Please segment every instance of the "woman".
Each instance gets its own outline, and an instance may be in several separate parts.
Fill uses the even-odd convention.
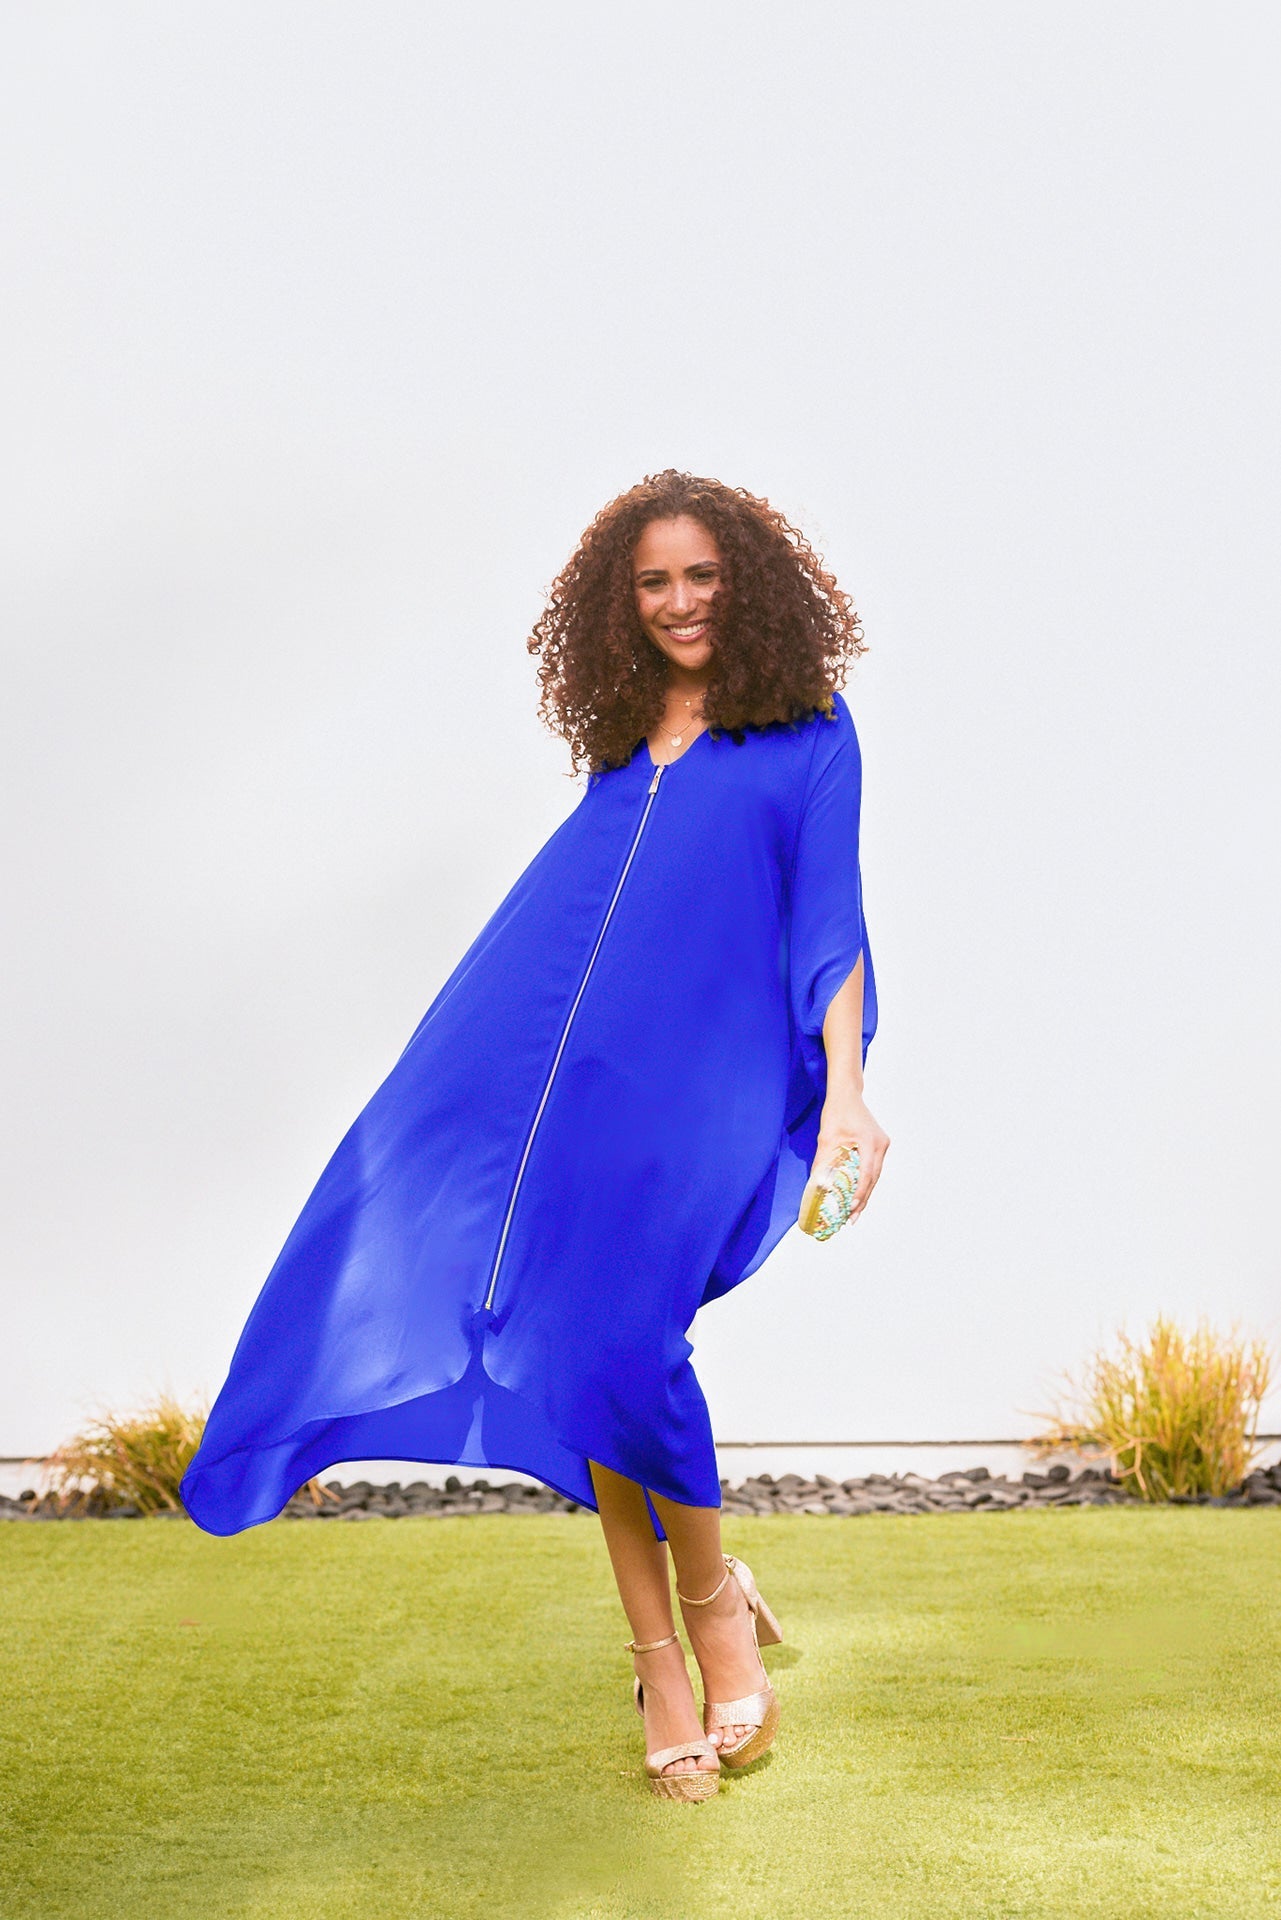
[[[535,857],[450,975],[395,1065],[327,1165],[255,1303],[182,1489],[189,1513],[207,1531],[228,1534],[276,1515],[302,1481],[340,1460],[398,1458],[523,1470],[599,1512],[627,1618],[652,1788],[668,1798],[703,1799],[716,1789],[720,1765],[749,1765],[773,1740],[779,1710],[756,1647],[778,1631],[746,1568],[721,1553],[716,1455],[686,1332],[698,1308],[755,1271],[795,1219],[807,1176],[858,1147],[857,1214],[876,1183],[888,1139],[863,1102],[862,1067],[876,1024],[875,983],[863,923],[858,856],[860,757],[853,721],[834,679],[862,645],[854,609],[797,532],[762,499],[669,470],[606,506],[557,580],[528,646],[540,656],[541,712],[589,775],[581,802]],[[669,1555],[705,1694],[701,1726],[671,1614]]]

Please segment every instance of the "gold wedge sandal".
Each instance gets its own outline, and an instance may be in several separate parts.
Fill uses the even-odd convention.
[[[761,1645],[780,1644],[783,1637],[779,1623],[761,1595],[749,1567],[728,1553],[725,1558],[726,1572],[713,1593],[700,1600],[676,1593],[684,1605],[695,1607],[709,1606],[720,1594],[732,1575],[747,1601],[763,1684],[759,1691],[731,1702],[704,1702],[703,1723],[707,1735],[720,1728],[746,1724],[751,1730],[734,1748],[719,1747],[721,1764],[732,1769],[745,1768],[769,1750],[775,1740],[780,1716],[779,1702],[758,1654]]]
[[[689,1802],[703,1802],[719,1792],[719,1754],[715,1743],[708,1737],[695,1738],[645,1755],[645,1769],[651,1790],[656,1796]],[[717,1771],[698,1769],[666,1775],[662,1769],[674,1762],[686,1758],[697,1759],[705,1755],[718,1757]],[[626,1651],[633,1654],[651,1652],[676,1643],[679,1635],[675,1634],[651,1643],[626,1642]],[[633,1699],[636,1710],[644,1721],[644,1699],[642,1683],[637,1675],[633,1683]]]

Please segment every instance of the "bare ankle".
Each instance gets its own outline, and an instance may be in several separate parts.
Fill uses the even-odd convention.
[[[727,1587],[733,1584],[730,1568],[722,1555],[717,1561],[698,1567],[691,1573],[679,1572],[677,1582],[677,1596],[686,1612],[686,1618],[697,1617],[702,1610],[714,1608],[723,1598]]]

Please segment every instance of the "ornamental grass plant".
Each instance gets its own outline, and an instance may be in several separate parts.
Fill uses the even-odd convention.
[[[1255,1456],[1259,1414],[1273,1377],[1274,1361],[1265,1343],[1232,1330],[1224,1334],[1202,1320],[1189,1332],[1167,1317],[1157,1317],[1141,1342],[1121,1332],[1114,1351],[1095,1354],[1079,1383],[1070,1382],[1064,1404],[1032,1443],[1042,1453],[1065,1450],[1106,1454],[1120,1482],[1149,1502],[1225,1494],[1242,1482]]]
[[[178,1488],[199,1443],[209,1411],[205,1403],[185,1406],[169,1393],[163,1393],[129,1415],[103,1411],[50,1456],[46,1463],[50,1487],[61,1506],[97,1512],[128,1506],[143,1514],[183,1511]]]
[[[166,1391],[135,1411],[125,1414],[103,1411],[45,1460],[49,1488],[62,1508],[95,1515],[127,1507],[142,1515],[185,1512],[180,1494],[181,1481],[199,1445],[210,1408],[204,1400],[186,1406]],[[336,1497],[313,1478],[304,1487],[316,1506]]]

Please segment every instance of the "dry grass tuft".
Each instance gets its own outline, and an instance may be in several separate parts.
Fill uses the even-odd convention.
[[[132,1414],[102,1413],[51,1455],[47,1463],[51,1487],[61,1506],[77,1506],[98,1511],[130,1504],[146,1515],[164,1510],[182,1512],[179,1485],[200,1441],[209,1408],[203,1403],[187,1408],[167,1392]]]
[[[96,1513],[131,1505],[141,1513],[184,1512],[179,1486],[201,1440],[209,1409],[205,1401],[186,1407],[171,1394],[163,1393],[132,1414],[102,1413],[46,1460],[50,1487],[60,1507]],[[314,1478],[304,1487],[316,1505],[334,1497]]]
[[[1032,1443],[1042,1453],[1066,1449],[1107,1453],[1115,1473],[1134,1492],[1150,1502],[1199,1495],[1221,1496],[1242,1482],[1255,1455],[1260,1407],[1273,1378],[1274,1359],[1263,1341],[1244,1337],[1237,1329],[1222,1334],[1202,1320],[1191,1333],[1160,1316],[1140,1343],[1121,1332],[1115,1353],[1096,1354],[1079,1386],[1069,1382],[1067,1412],[1061,1408]]]

